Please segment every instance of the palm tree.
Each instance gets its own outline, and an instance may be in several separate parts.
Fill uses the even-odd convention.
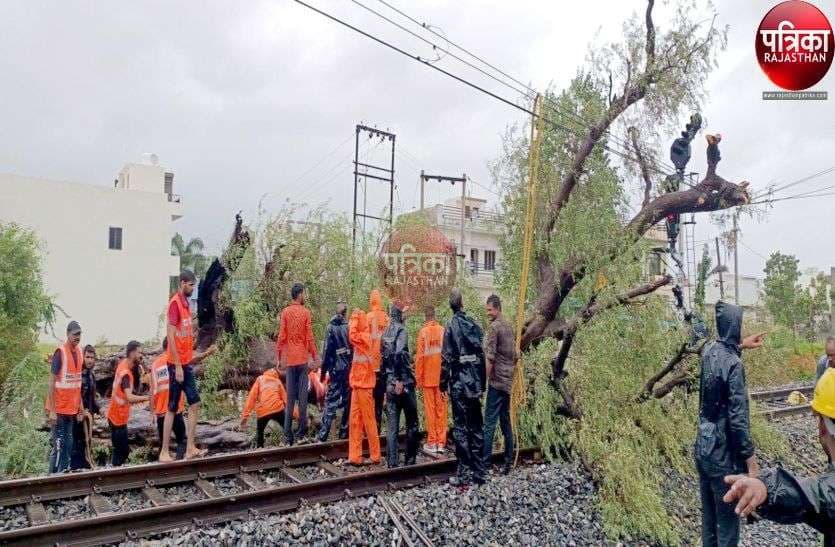
[[[204,246],[204,242],[199,237],[191,238],[187,244],[181,234],[175,233],[171,243],[172,247],[171,254],[180,257],[180,268],[190,270],[195,274],[198,279],[203,279],[210,262],[210,257],[203,254]],[[172,278],[171,286],[172,292],[177,290],[177,283],[176,278]]]

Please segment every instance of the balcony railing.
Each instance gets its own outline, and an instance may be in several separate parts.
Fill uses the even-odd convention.
[[[180,203],[181,199],[181,196],[177,194],[168,193],[167,196],[169,202],[178,203]]]
[[[493,279],[497,270],[502,266],[498,263],[492,264],[492,268],[488,268],[489,264],[482,263],[466,260],[464,264],[467,272],[475,277]]]
[[[470,210],[469,216],[465,216],[464,221],[465,229],[474,229],[492,232],[500,231],[503,223],[503,217],[495,212],[478,210]],[[443,206],[441,210],[441,223],[446,226],[461,226],[461,207]]]

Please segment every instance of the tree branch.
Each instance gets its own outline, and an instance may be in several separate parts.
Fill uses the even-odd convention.
[[[658,372],[647,381],[642,391],[637,397],[637,401],[641,402],[647,399],[653,394],[653,390],[656,384],[669,373],[683,360],[687,353],[687,343],[683,342],[677,351]]]
[[[716,174],[714,166],[713,172],[709,173],[699,184],[692,188],[660,195],[643,207],[626,226],[626,233],[633,243],[637,241],[653,226],[671,214],[677,214],[714,211],[748,203],[750,199],[747,189],[748,183],[733,184]],[[585,276],[584,266],[573,259],[569,259],[563,264],[557,275],[551,265],[540,271],[540,295],[536,303],[533,317],[526,324],[522,339],[522,348],[525,350],[542,340],[547,329],[554,319],[564,299]],[[718,156],[718,149],[710,145],[709,150],[709,161],[715,165],[718,161],[713,155]],[[613,252],[613,259],[625,249],[621,248]]]
[[[648,166],[639,145],[638,138],[638,130],[634,127],[629,127],[629,133],[636,156],[645,185],[644,190],[644,198],[642,203],[642,207],[646,207],[650,200],[652,186],[652,182]]]

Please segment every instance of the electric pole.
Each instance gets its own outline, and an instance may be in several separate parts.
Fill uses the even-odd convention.
[[[724,300],[724,286],[722,272],[722,265],[720,252],[719,247],[719,238],[716,236],[715,240],[717,260],[717,270],[719,279],[720,291],[720,300]]]
[[[465,221],[466,184],[467,178],[466,173],[459,177],[454,177],[438,175],[428,175],[422,170],[420,175],[421,179],[421,211],[424,207],[424,197],[425,181],[450,182],[453,186],[460,181],[462,186],[461,203],[460,209],[461,217],[461,221],[459,247],[459,254],[462,258],[462,265],[465,258],[464,253]]]
[[[354,176],[353,212],[352,249],[355,248],[358,219],[363,218],[363,233],[365,229],[365,219],[371,219],[389,223],[390,228],[393,224],[393,202],[395,181],[394,176],[395,144],[396,134],[359,124],[356,127],[355,145]],[[363,189],[367,188],[368,179],[380,181],[389,184],[389,197],[388,202],[389,214],[387,219],[367,214],[367,193],[363,190],[363,212],[359,213],[357,207],[357,193],[361,177],[363,181]],[[367,133],[369,139],[376,137],[382,141],[389,140],[391,144],[391,161],[390,168],[359,162],[359,139],[361,133]]]

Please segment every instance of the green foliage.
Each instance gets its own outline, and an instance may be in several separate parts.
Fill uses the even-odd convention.
[[[31,353],[19,361],[12,369],[0,395],[0,475],[14,477],[45,473],[48,467],[49,433],[39,430],[45,419],[43,408],[48,378],[48,367],[41,356],[36,353]]]
[[[33,232],[14,224],[0,223],[0,387],[12,368],[26,355],[36,349],[38,324],[50,325],[54,318],[53,307],[50,298],[46,295],[42,278],[38,242]]]
[[[829,311],[828,292],[829,281],[822,273],[812,279],[809,287],[804,288],[799,285],[800,272],[798,267],[799,261],[792,255],[784,255],[778,251],[773,253],[766,262],[764,288],[766,306],[776,323],[792,330],[796,333],[813,341],[819,333],[828,331],[827,315]]]
[[[708,247],[706,244],[703,248],[702,256],[697,268],[697,284],[695,289],[694,302],[699,312],[704,316],[705,308],[706,285],[709,274],[712,267],[712,260],[710,256]]]

